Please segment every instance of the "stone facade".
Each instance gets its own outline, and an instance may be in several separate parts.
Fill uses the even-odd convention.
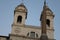
[[[7,36],[1,36],[0,34],[0,40],[9,40],[9,37]]]
[[[27,9],[24,4],[21,4],[17,6],[14,11],[14,20],[12,26],[12,30],[10,34],[8,35],[10,36],[0,36],[0,40],[40,40],[41,32],[41,27],[39,26],[25,25],[25,21],[27,18],[27,12],[28,14]],[[46,6],[47,10],[46,13],[46,17],[47,21],[46,22],[47,32],[48,40],[55,40],[54,37],[54,28],[53,24],[54,20],[54,15],[52,11],[47,7]],[[42,17],[42,14],[41,15]],[[41,21],[41,18],[40,19]]]
[[[20,26],[17,27],[16,25],[13,25],[11,34],[15,34],[16,36],[16,34],[22,36],[26,36],[27,38],[27,34],[31,32],[34,32],[38,34],[38,38],[40,38],[41,34],[41,27],[28,25]],[[47,29],[47,32],[48,38],[53,39],[54,37],[54,30],[52,29]],[[17,33],[16,31],[17,29]],[[30,35],[29,34],[29,36],[30,36]]]

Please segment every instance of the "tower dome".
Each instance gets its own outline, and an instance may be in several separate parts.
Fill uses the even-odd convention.
[[[16,12],[25,13],[26,17],[27,20],[27,10],[26,6],[22,3],[16,7],[14,11],[14,14],[16,14]]]
[[[27,14],[27,9],[25,5],[22,3],[16,7],[15,10],[16,11],[22,12],[26,12]]]

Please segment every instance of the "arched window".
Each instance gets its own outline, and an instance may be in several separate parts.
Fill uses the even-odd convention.
[[[22,16],[18,16],[17,21],[19,23],[23,22],[22,21]]]
[[[38,39],[38,34],[36,32],[36,36]]]
[[[26,35],[29,36],[29,33]]]
[[[48,18],[46,21],[47,26],[50,27],[50,20]]]

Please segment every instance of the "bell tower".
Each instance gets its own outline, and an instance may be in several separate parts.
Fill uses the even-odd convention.
[[[24,25],[25,23],[26,18],[27,20],[27,9],[23,3],[22,3],[16,7],[14,11],[14,20],[13,24],[16,25]]]
[[[54,16],[55,16],[50,8],[46,5],[45,7],[46,11],[46,27],[50,29],[54,29],[54,25],[53,27],[54,23]],[[40,19],[41,22],[42,20],[42,15],[44,10],[44,6],[43,9]]]
[[[25,23],[25,21],[27,18],[27,9],[23,3],[22,3],[16,7],[14,11],[14,20],[12,25],[12,29],[11,34],[16,34],[20,35],[21,28],[19,27],[24,27]]]
[[[51,9],[48,8],[48,6],[46,6],[46,10],[47,8],[46,13],[46,24],[47,28],[52,29],[54,29],[54,25],[53,27],[54,23],[54,15]]]

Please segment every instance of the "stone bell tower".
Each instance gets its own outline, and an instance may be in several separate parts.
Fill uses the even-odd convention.
[[[19,26],[20,27],[21,27],[25,25],[25,21],[27,18],[27,9],[23,3],[22,3],[16,7],[14,11],[14,20],[12,26],[12,30],[11,34],[17,34],[19,32],[20,32]],[[18,35],[19,35],[20,34],[18,34]]]
[[[43,11],[46,11],[46,27],[50,29],[54,29],[54,26],[53,25],[54,25],[54,17],[55,15],[53,14],[52,10],[46,4],[45,7],[43,7],[43,10],[41,14],[40,21],[42,21],[42,14],[43,14]],[[47,10],[44,10],[44,8]],[[44,4],[46,3],[46,2]],[[45,0],[46,1],[46,0]]]
[[[14,20],[13,24],[18,25],[24,25],[25,23],[25,19],[27,19],[27,10],[24,4],[22,3],[16,7],[14,11]]]

